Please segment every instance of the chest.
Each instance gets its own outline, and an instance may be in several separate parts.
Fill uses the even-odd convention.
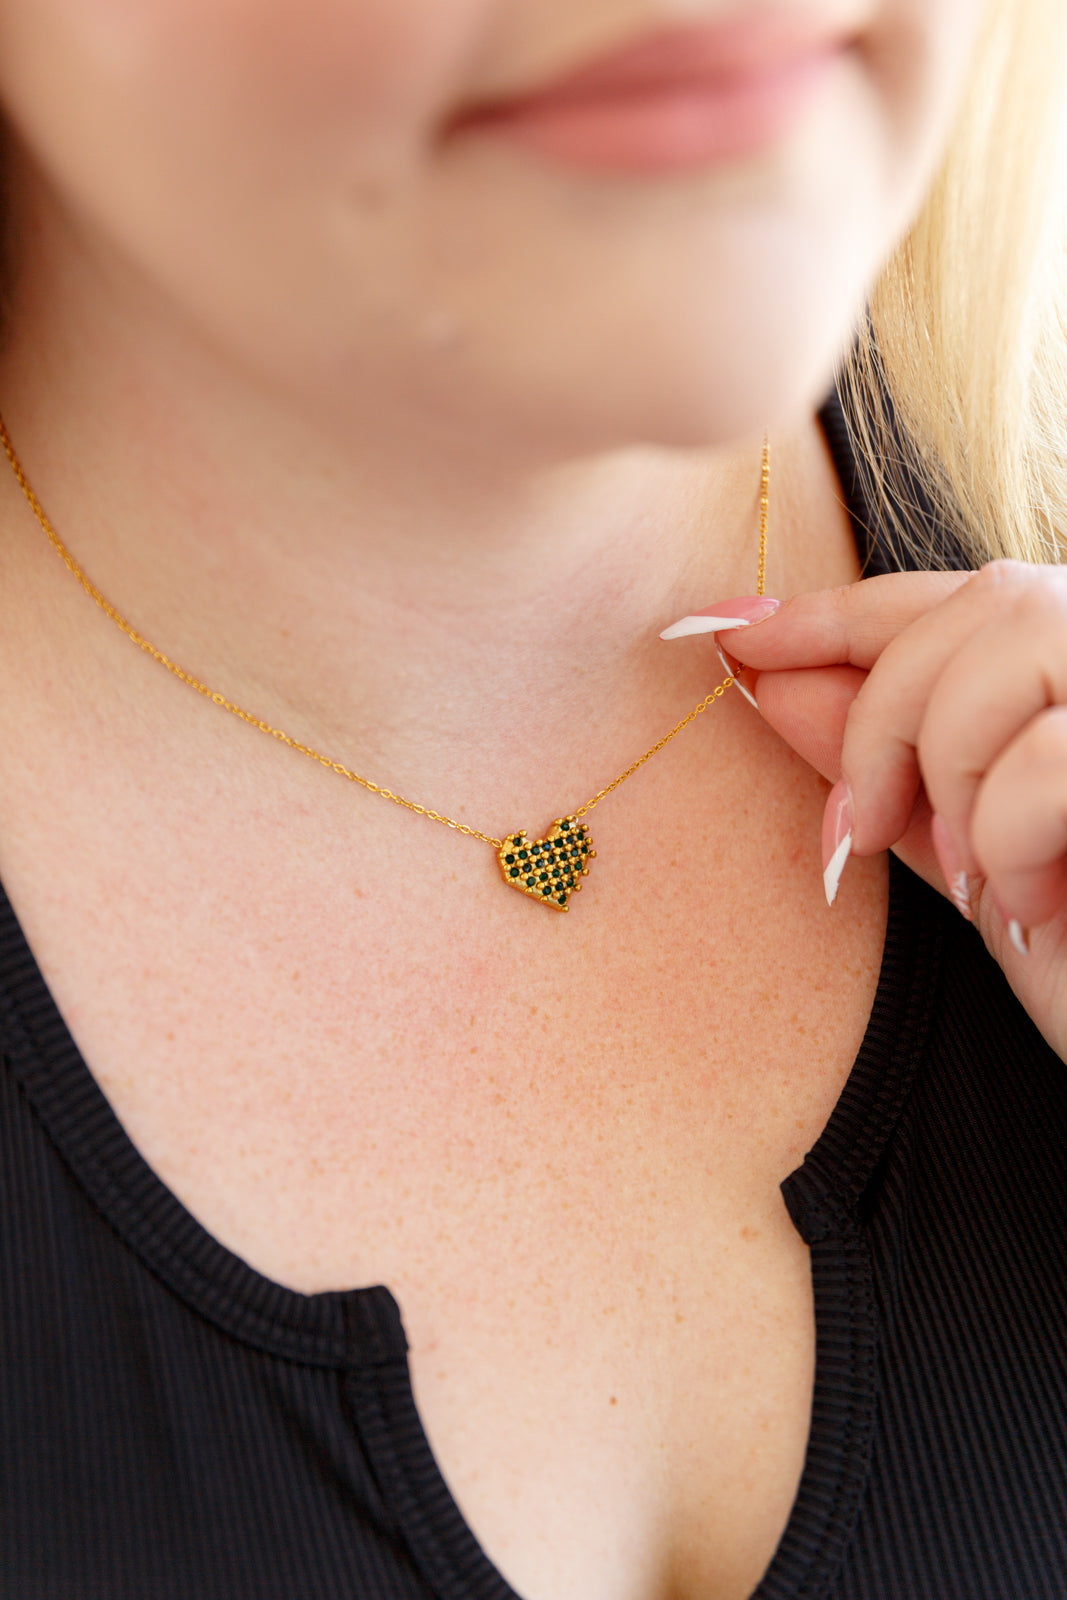
[[[469,1525],[523,1600],[685,1600],[696,1595],[742,1600],[757,1583],[786,1522],[806,1450],[814,1359],[808,1255],[788,1220],[777,1186],[819,1136],[851,1065],[869,1014],[885,917],[881,865],[858,868],[833,918],[818,904],[818,864],[802,846],[815,836],[823,789],[813,778],[792,789],[791,795],[744,850],[723,851],[713,826],[694,832],[689,809],[659,815],[639,872],[604,871],[565,920],[506,892],[470,918],[447,910],[462,852],[418,873],[381,915],[389,869],[370,858],[341,872],[322,841],[264,859],[255,828],[176,829],[150,862],[138,849],[135,817],[126,857],[106,859],[79,841],[80,872],[59,870],[57,902],[31,889],[20,910],[76,1040],[129,1135],[160,1177],[213,1235],[268,1277],[307,1292],[385,1282],[402,1305],[419,1412],[440,1465]],[[626,838],[602,823],[597,842],[604,862],[624,860]]]

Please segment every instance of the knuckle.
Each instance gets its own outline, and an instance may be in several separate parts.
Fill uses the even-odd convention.
[[[1027,590],[1032,571],[1025,563],[1005,558],[993,561],[982,567],[971,580],[969,586],[972,592],[1002,603],[1014,600]]]
[[[1016,614],[1034,615],[1052,611],[1061,614],[1067,609],[1067,574],[1063,569],[1006,559],[1002,559],[987,564],[974,577],[968,586],[1000,615],[1009,610]]]
[[[854,695],[848,708],[845,727],[846,739],[850,744],[857,744],[877,734],[883,723],[877,682],[872,682],[872,677],[869,673],[861,683]]]
[[[833,653],[840,664],[846,663],[850,657],[850,641],[857,599],[858,584],[846,584],[824,591],[819,598],[827,617],[833,641]]]

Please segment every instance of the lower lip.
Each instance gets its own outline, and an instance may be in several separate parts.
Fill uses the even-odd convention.
[[[755,156],[779,143],[801,117],[842,53],[837,49],[823,49],[769,69],[721,80],[598,93],[582,98],[546,97],[488,109],[467,117],[457,131],[481,132],[510,139],[553,161],[591,171],[654,174],[716,165]]]

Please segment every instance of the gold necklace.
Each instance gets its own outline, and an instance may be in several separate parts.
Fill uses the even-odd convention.
[[[497,838],[403,797],[367,779],[246,710],[183,669],[133,627],[94,584],[59,537],[28,480],[0,416],[0,440],[17,481],[38,522],[58,555],[100,609],[136,646],[183,683],[221,709],[354,784],[416,814],[493,847],[505,884],[557,911],[568,912],[570,897],[580,890],[596,852],[588,829],[582,819],[735,685],[735,678],[730,675],[666,734],[618,776],[570,814],[554,821],[543,837],[531,839],[525,829]],[[759,556],[757,594],[763,596],[765,587],[770,475],[769,440],[764,439],[759,504]]]

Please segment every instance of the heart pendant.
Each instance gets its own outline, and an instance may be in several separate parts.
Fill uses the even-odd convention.
[[[588,862],[596,856],[588,830],[574,816],[554,821],[544,838],[529,841],[525,830],[508,836],[498,852],[498,859],[505,882],[521,892],[558,911],[568,912],[570,897],[582,888],[580,878],[588,875]]]

